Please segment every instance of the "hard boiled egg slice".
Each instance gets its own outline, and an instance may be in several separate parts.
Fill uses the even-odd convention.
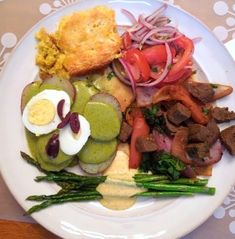
[[[60,130],[59,138],[60,144],[60,148],[65,154],[70,155],[74,155],[78,153],[80,151],[87,141],[90,135],[90,127],[89,123],[86,119],[86,118],[80,115],[79,114],[80,129],[78,133],[76,134],[73,133],[71,129],[69,124],[67,124],[64,128]]]
[[[64,99],[65,101],[63,108],[63,115],[65,116],[70,110],[70,97],[65,91],[59,90],[48,89],[43,91],[32,97],[25,107],[23,112],[22,119],[24,126],[31,132],[38,136],[40,135],[49,133],[56,129],[58,124],[61,122],[57,112],[57,106],[60,101]]]

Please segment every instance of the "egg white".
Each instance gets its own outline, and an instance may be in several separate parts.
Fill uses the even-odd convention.
[[[69,95],[64,91],[60,90],[47,89],[49,90],[44,90],[36,95],[32,97],[26,105],[23,111],[22,120],[25,127],[31,132],[38,136],[41,135],[46,134],[51,132],[57,128],[57,126],[61,121],[57,113],[57,105],[63,98],[65,101],[63,109],[63,116],[65,116],[70,110],[70,106],[71,104]],[[37,125],[30,123],[28,119],[29,111],[32,105],[34,105],[37,101],[41,100],[44,99],[48,100],[54,105],[55,109],[55,116],[53,120],[49,123],[45,125]]]
[[[78,153],[80,151],[87,141],[90,135],[90,125],[86,118],[80,115],[79,114],[80,129],[78,133],[79,134],[74,134],[71,129],[69,124],[68,124],[62,129],[61,129],[59,134],[60,148],[65,154],[70,155],[74,155]]]

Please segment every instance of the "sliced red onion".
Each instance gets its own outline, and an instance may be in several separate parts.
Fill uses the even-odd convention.
[[[118,25],[116,26],[120,29],[127,30],[131,28],[133,26],[129,25]]]
[[[194,44],[199,43],[202,39],[202,37],[195,37],[197,38],[193,38],[192,40]]]
[[[57,113],[61,121],[62,121],[64,117],[63,116],[63,109],[65,101],[63,98],[62,101],[61,99],[57,105]]]
[[[69,111],[59,124],[57,126],[58,129],[62,129],[63,128],[67,125],[70,120],[71,112]]]
[[[168,24],[169,22],[169,18],[165,16],[161,16],[158,18],[156,18],[155,22],[152,22],[152,24],[158,27],[164,26]]]
[[[124,13],[134,25],[135,23],[136,25],[137,21],[134,15],[129,11],[125,9],[121,9],[122,13]]]
[[[167,4],[164,4],[159,8],[146,18],[146,21],[152,23],[152,21],[159,17],[161,14],[162,16],[162,14],[167,8]]]
[[[140,36],[136,36],[138,35],[131,33],[133,32],[129,32],[129,34],[132,40],[138,42],[138,44],[141,40],[143,38]]]
[[[132,40],[142,45],[145,44],[152,45],[161,44],[167,42],[172,42],[181,36],[180,32],[175,27],[166,25],[169,23],[168,17],[162,16],[163,12],[167,9],[167,4],[163,4],[160,8],[147,17],[140,15],[137,22],[133,14],[128,11],[124,9],[123,8],[123,12],[129,17],[134,24],[133,27],[129,28],[128,31],[130,34]],[[166,40],[158,39],[158,37],[162,37],[161,36],[168,38]],[[157,37],[152,36],[156,35],[157,33]]]
[[[217,140],[211,147],[209,152],[210,156],[205,158],[206,159],[195,159],[192,161],[194,166],[207,166],[212,165],[216,163],[221,160],[223,153],[223,147],[220,141],[221,140]]]
[[[137,106],[140,107],[144,107],[148,106],[152,104],[152,97],[158,90],[157,88],[153,87],[137,87],[136,90],[136,98]]]
[[[115,74],[119,79],[121,81],[126,84],[131,86],[131,84],[129,80],[125,79],[125,78],[121,72],[116,65],[116,63],[114,60],[112,63],[112,68]]]
[[[57,134],[53,134],[51,138],[49,140],[47,144],[45,149],[48,156],[53,159],[54,158],[56,158],[59,152],[59,134],[55,133]]]
[[[138,22],[147,28],[151,30],[152,29],[157,28],[155,26],[146,21],[146,20],[143,15],[142,13],[139,17]]]
[[[129,30],[128,28],[128,32],[136,32],[142,29],[143,27],[143,26],[137,23],[138,24],[133,25]]]
[[[160,83],[160,82],[164,80],[164,79],[167,75],[169,71],[169,66],[171,65],[172,61],[172,54],[169,46],[166,42],[165,44],[167,56],[167,59],[165,67],[161,75],[160,75],[158,79],[156,79],[150,83],[137,83],[137,86],[143,86],[150,87],[155,86]]]
[[[158,33],[160,30],[159,28],[155,28],[153,29],[147,33],[141,41],[141,42],[139,43],[143,45],[146,41],[148,39],[153,35]]]
[[[150,40],[148,41],[153,41],[151,42],[156,44],[154,45],[158,44],[162,44],[167,42],[168,43],[172,42],[176,40],[182,36],[182,34],[180,34],[176,36],[168,39],[162,40],[156,38],[150,37]],[[147,40],[146,42],[148,44],[149,44]]]
[[[119,59],[119,60],[122,65],[123,66],[128,78],[129,78],[129,82],[130,81],[134,96],[135,94],[136,96],[136,83],[134,77],[132,73],[129,65],[124,59],[120,58]]]
[[[153,135],[157,144],[158,145],[160,150],[164,150],[164,151],[169,153],[171,152],[172,140],[171,138],[165,135],[159,133],[158,131],[154,130],[153,131]]]
[[[73,112],[70,117],[70,120],[69,121],[72,132],[76,134],[79,132],[80,128],[80,123],[79,119],[78,114],[77,112]]]
[[[195,178],[197,176],[194,170],[191,165],[186,165],[185,169],[181,172],[181,176],[189,178]]]

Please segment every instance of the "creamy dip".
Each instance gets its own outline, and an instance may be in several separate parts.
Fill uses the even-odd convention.
[[[121,147],[117,151],[116,156],[111,165],[105,172],[104,175],[107,175],[107,178],[105,182],[100,184],[96,189],[101,193],[103,197],[100,201],[102,205],[110,209],[115,210],[122,210],[126,209],[130,207],[135,203],[136,199],[133,195],[137,193],[145,191],[145,189],[136,186],[133,177],[138,170],[129,169],[129,156],[127,150]]]

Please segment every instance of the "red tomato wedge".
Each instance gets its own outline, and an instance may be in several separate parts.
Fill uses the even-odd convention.
[[[165,63],[167,60],[167,56],[166,49],[165,45],[154,45],[156,46],[149,47],[142,50],[142,52],[150,65],[157,65],[163,63]],[[175,56],[176,52],[175,48],[171,47],[170,47],[173,57]]]
[[[150,130],[144,118],[145,117],[141,117],[137,116],[139,117],[134,118],[133,125],[133,130],[131,138],[130,151],[129,168],[137,169],[139,167],[141,160],[141,153],[137,151],[136,146],[136,142],[138,137],[148,135]]]
[[[193,41],[185,36],[181,36],[181,37],[177,39],[174,41],[175,45],[179,47],[184,49],[184,52],[181,58],[174,64],[169,72],[168,76],[171,76],[176,74],[180,71],[184,69],[184,68],[191,60],[192,55],[194,50],[194,46]]]
[[[129,49],[131,47],[132,43],[132,42],[129,32],[125,32],[122,36],[123,46],[124,49]]]
[[[150,74],[150,67],[144,55],[140,50],[136,49],[128,49],[124,54],[124,58],[126,61],[140,72],[140,77],[135,79],[136,82],[144,82],[149,80]]]

